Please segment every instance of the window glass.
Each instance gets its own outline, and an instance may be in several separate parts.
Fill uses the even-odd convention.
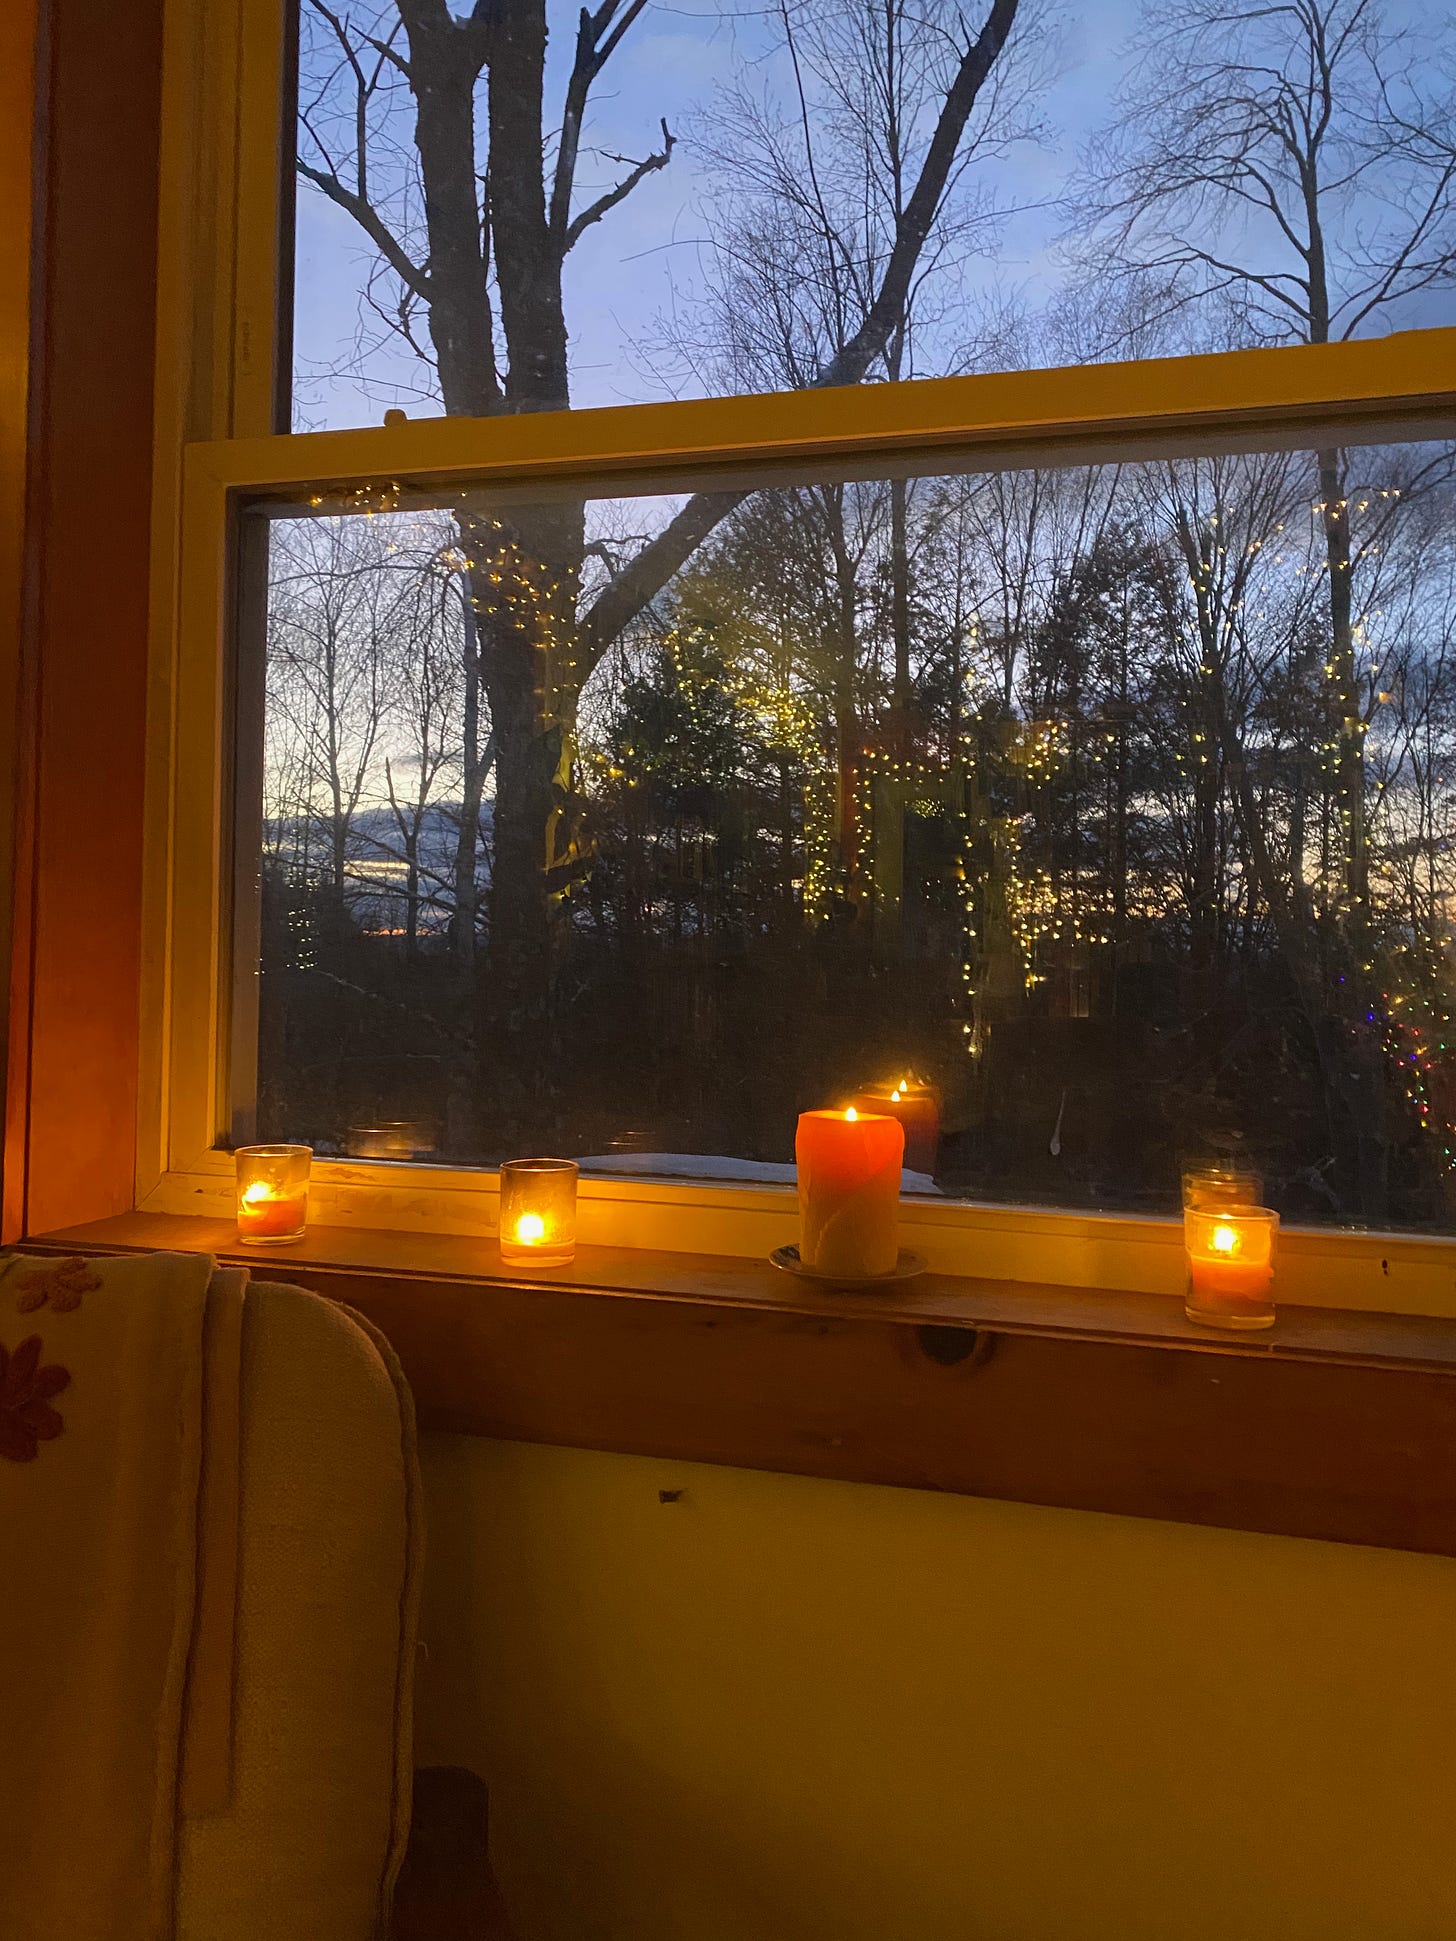
[[[591,11],[560,0],[468,7],[460,0],[299,0],[293,415],[297,429],[377,423],[385,409],[476,414],[924,376],[1266,343],[1318,342],[1451,321],[1456,30],[1450,11],[1403,0],[1318,0],[1283,9],[1200,0],[1105,0],[1081,9],[1031,0],[778,0],[748,9],[719,0],[608,0]]]
[[[1233,1154],[1263,1171],[1272,1203],[1298,1221],[1451,1227],[1456,1209],[1456,982],[1451,899],[1456,890],[1456,447],[1427,443],[848,482],[824,478],[757,489],[588,501],[465,494],[442,506],[365,493],[242,514],[268,591],[242,644],[244,804],[240,817],[243,953],[237,1066],[235,1135],[476,1164],[544,1150],[614,1169],[787,1180],[796,1112],[908,1080],[933,1098],[941,1135],[916,1146],[913,1187],[946,1195],[1149,1212],[1175,1207],[1181,1159]]]

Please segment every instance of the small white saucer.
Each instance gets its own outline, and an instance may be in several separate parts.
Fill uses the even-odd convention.
[[[846,1289],[866,1289],[889,1285],[914,1279],[927,1271],[927,1262],[922,1256],[907,1250],[900,1251],[894,1268],[888,1273],[871,1277],[851,1277],[808,1267],[801,1261],[798,1246],[791,1245],[775,1249],[768,1258],[780,1270],[827,1287]]]

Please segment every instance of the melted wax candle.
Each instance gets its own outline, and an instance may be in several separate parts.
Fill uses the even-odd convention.
[[[848,1280],[871,1279],[893,1273],[898,1257],[898,1213],[905,1134],[898,1120],[886,1115],[861,1113],[853,1105],[845,1111],[811,1111],[799,1116],[795,1142],[801,1227],[800,1258],[805,1267]]]
[[[235,1154],[237,1228],[240,1241],[255,1243],[276,1243],[300,1239],[305,1231],[311,1152],[307,1146],[281,1144],[240,1147]]]
[[[553,1159],[505,1161],[500,1168],[500,1219],[499,1242],[502,1261],[514,1265],[561,1265],[572,1261],[575,1251],[576,1206],[578,1169],[574,1161]]]
[[[1273,1276],[1272,1256],[1279,1215],[1266,1208],[1228,1205],[1184,1210],[1185,1242],[1189,1268],[1188,1318],[1198,1323],[1236,1329],[1254,1329],[1272,1326],[1276,1315],[1270,1295]]]
[[[302,1196],[280,1195],[263,1181],[253,1183],[244,1190],[238,1208],[239,1238],[247,1240],[278,1240],[296,1237],[304,1228],[306,1202]]]

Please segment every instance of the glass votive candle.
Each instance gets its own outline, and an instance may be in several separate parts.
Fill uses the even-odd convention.
[[[575,1251],[578,1165],[570,1160],[539,1158],[507,1161],[500,1166],[499,1238],[502,1261],[514,1265],[558,1265],[572,1261]]]
[[[1258,1206],[1263,1192],[1263,1178],[1252,1170],[1211,1163],[1186,1168],[1182,1175],[1182,1203],[1184,1208],[1231,1206]]]
[[[308,1146],[292,1144],[259,1144],[235,1150],[238,1237],[243,1243],[264,1245],[288,1243],[302,1238],[306,1228],[307,1201],[312,1152]]]
[[[1274,1248],[1280,1217],[1273,1210],[1247,1204],[1184,1209],[1184,1227],[1189,1279],[1185,1310],[1190,1321],[1220,1328],[1246,1330],[1267,1328],[1275,1322],[1275,1308],[1271,1296]]]

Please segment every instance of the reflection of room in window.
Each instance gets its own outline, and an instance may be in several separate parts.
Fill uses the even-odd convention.
[[[684,565],[627,607],[619,567],[701,503],[680,497],[423,506],[340,500],[267,524],[267,629],[242,645],[264,688],[258,1133],[340,1151],[381,1122],[428,1122],[444,1155],[485,1163],[526,1148],[760,1178],[791,1161],[795,1113],[913,1073],[942,1094],[937,1190],[954,1195],[1152,1211],[1175,1204],[1179,1153],[1213,1144],[1248,1153],[1291,1218],[1415,1225],[1446,1222],[1456,1088],[1450,1063],[1452,839],[1456,789],[1456,453],[1432,443],[770,488],[715,496]],[[621,624],[592,629],[612,596]]]

